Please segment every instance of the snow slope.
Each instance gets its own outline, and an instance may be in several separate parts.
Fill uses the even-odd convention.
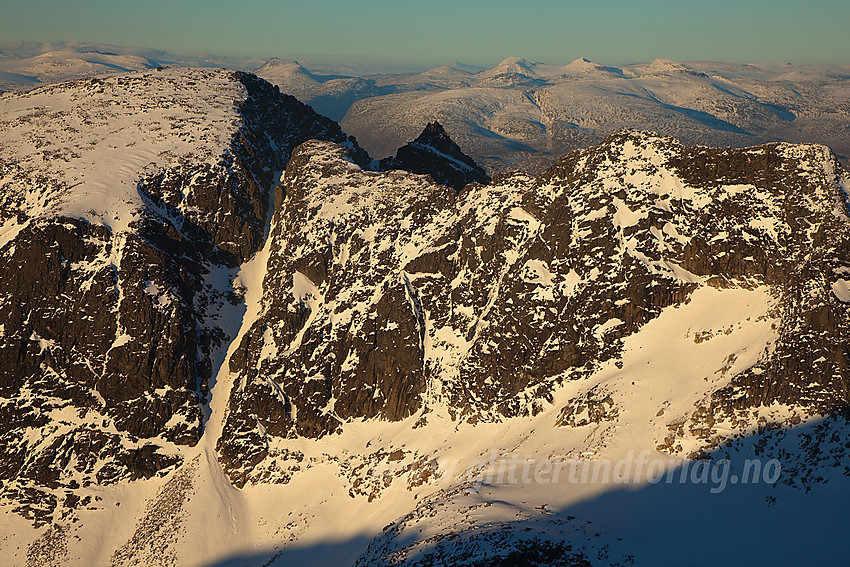
[[[212,166],[228,151],[233,131],[241,126],[241,119],[234,102],[246,96],[244,87],[234,83],[226,71],[163,69],[134,75],[113,76],[43,87],[21,94],[6,94],[0,100],[4,135],[0,149],[11,164],[0,183],[4,204],[4,216],[9,216],[15,208],[26,211],[29,216],[67,215],[110,227],[114,231],[126,230],[134,215],[144,205],[136,187],[141,177],[187,160]],[[38,183],[37,178],[46,178],[46,182]]]

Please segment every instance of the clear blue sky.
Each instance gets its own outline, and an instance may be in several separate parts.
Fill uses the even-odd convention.
[[[646,61],[659,57],[681,60],[850,63],[850,0],[713,0],[702,2],[683,0],[604,0],[577,2],[566,0],[301,0],[295,1],[239,0],[0,0],[0,42],[63,40],[75,40],[162,49],[180,54],[208,53],[237,56],[358,60],[368,62],[426,65],[459,62],[490,66],[509,56],[562,64],[581,56],[606,64]]]

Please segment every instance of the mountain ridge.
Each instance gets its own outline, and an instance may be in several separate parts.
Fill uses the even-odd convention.
[[[0,410],[3,414],[0,555],[6,564],[202,565],[242,558],[247,565],[306,563],[325,556],[338,564],[490,564],[528,554],[545,564],[659,563],[640,511],[656,500],[690,520],[667,526],[678,549],[694,549],[708,534],[722,536],[717,515],[695,513],[717,501],[725,515],[771,526],[775,539],[799,541],[785,517],[791,504],[819,519],[848,491],[844,475],[847,396],[850,285],[849,178],[826,146],[775,143],[742,149],[689,147],[671,138],[627,129],[608,136],[600,145],[568,153],[538,177],[516,172],[485,182],[441,183],[440,171],[476,164],[432,121],[411,147],[428,152],[430,171],[373,170],[374,160],[334,123],[254,75],[226,71],[163,69],[82,81],[0,98],[0,116],[11,132],[0,149],[3,209],[0,274]],[[721,488],[700,482],[635,486],[633,499],[616,490],[618,481],[525,480],[523,467],[626,462],[640,452],[664,467],[720,470],[728,457],[741,475],[742,459],[781,460],[778,479]],[[841,523],[806,532],[825,562],[842,553],[830,543]],[[38,96],[68,97],[69,106],[46,111]],[[97,167],[107,161],[118,177],[105,177]],[[112,201],[96,192],[107,179]],[[106,135],[123,124],[126,136]],[[608,514],[622,503],[630,513]]]

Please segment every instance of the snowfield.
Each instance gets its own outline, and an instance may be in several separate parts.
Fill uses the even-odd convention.
[[[0,148],[11,165],[0,180],[5,218],[18,207],[30,216],[65,215],[108,226],[114,231],[126,230],[136,211],[144,206],[136,186],[143,175],[187,161],[216,165],[229,148],[233,131],[239,128],[241,120],[234,103],[246,97],[244,88],[232,81],[226,71],[162,69],[127,76],[111,76],[37,88],[22,94],[5,94],[0,100],[4,136]],[[15,230],[7,222],[3,232]]]

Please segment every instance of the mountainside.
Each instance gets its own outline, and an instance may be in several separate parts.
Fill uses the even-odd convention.
[[[4,136],[0,150],[0,198],[2,202],[0,280],[0,376],[3,456],[0,472],[2,498],[39,526],[63,510],[89,504],[90,490],[81,503],[73,490],[152,476],[183,461],[179,447],[195,445],[201,437],[215,348],[229,339],[221,321],[225,300],[237,301],[229,283],[235,268],[254,254],[262,243],[273,172],[282,168],[295,144],[318,137],[348,143],[338,126],[253,76],[225,71],[161,70],[50,86],[0,99]]]
[[[664,138],[625,132],[598,147],[568,155],[540,178],[513,175],[488,185],[471,185],[458,195],[412,177],[394,179],[359,170],[331,143],[311,143],[297,149],[283,179],[285,194],[276,212],[258,320],[230,359],[235,378],[230,414],[219,445],[225,470],[236,485],[276,483],[292,486],[287,502],[303,502],[298,492],[316,485],[334,509],[351,510],[345,496],[392,509],[430,484],[448,487],[432,493],[373,541],[357,565],[501,564],[517,554],[538,558],[539,564],[664,564],[640,533],[642,511],[658,494],[625,502],[627,520],[612,522],[586,501],[605,493],[605,484],[512,482],[502,476],[506,463],[610,463],[643,452],[656,463],[713,463],[717,468],[730,456],[738,476],[743,458],[781,459],[783,490],[760,486],[738,491],[712,501],[708,486],[686,498],[717,509],[671,536],[681,549],[696,546],[701,533],[724,538],[715,523],[731,515],[760,525],[760,531],[801,543],[802,536],[785,528],[770,502],[795,500],[794,490],[811,491],[832,478],[831,493],[846,498],[846,445],[848,293],[847,181],[825,147],[772,145],[742,150],[690,149]],[[292,525],[293,533],[338,533],[346,529],[306,505],[313,519]],[[837,531],[833,525],[815,536],[818,557],[829,558],[842,547],[828,544]],[[321,536],[299,556],[297,543],[277,556],[281,562],[322,552]],[[607,527],[591,529],[573,513],[573,506]],[[801,509],[830,521],[813,499]],[[393,428],[370,424],[376,419],[401,422]],[[780,545],[774,557],[788,559],[788,550]],[[747,543],[730,534],[745,555]]]
[[[842,274],[849,271],[845,211],[834,161],[823,147],[771,145],[745,150],[686,149],[667,139],[629,133],[609,138],[603,146],[569,155],[540,178],[512,176],[487,185],[470,185],[456,198],[440,186],[361,171],[328,143],[298,149],[284,176],[285,197],[277,211],[262,304],[265,315],[231,360],[231,372],[246,373],[241,388],[261,384],[265,394],[239,397],[240,414],[255,415],[240,427],[239,440],[258,434],[249,453],[269,452],[270,437],[318,437],[335,431],[354,417],[400,419],[424,407],[423,424],[432,404],[445,405],[453,419],[489,421],[539,413],[563,381],[587,380],[602,364],[622,358],[622,341],[702,288],[746,290],[763,305],[758,321],[772,324],[760,347],[748,346],[749,354],[729,353],[728,363],[706,384],[698,410],[680,416],[691,430],[654,439],[664,451],[681,452],[684,436],[695,451],[710,447],[716,421],[738,422],[737,413],[776,403],[796,405],[812,413],[836,411],[846,407],[848,356],[842,342],[848,325]],[[582,424],[576,416],[588,404],[614,405],[607,387],[591,388],[564,407],[558,425]],[[251,460],[241,452],[231,461],[243,471]],[[261,405],[244,407],[253,396]]]
[[[503,174],[490,180],[435,121],[391,159],[375,162],[340,127],[254,75],[218,70],[161,69],[83,80],[0,96],[0,253],[0,563],[12,565],[515,565],[634,565],[715,564],[718,548],[731,563],[839,563],[847,554],[837,502],[847,501],[850,297],[850,179],[826,146],[774,143],[741,149],[688,147],[671,138],[627,130],[563,157],[541,175]],[[548,69],[513,59],[486,79],[511,83],[547,80]],[[617,73],[579,60],[563,72]],[[669,73],[672,63],[660,62],[646,72]]]

